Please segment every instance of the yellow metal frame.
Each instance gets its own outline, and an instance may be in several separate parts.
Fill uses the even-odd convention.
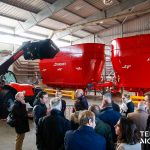
[[[130,96],[130,98],[133,102],[134,104],[138,104],[139,102],[144,100],[144,96]]]
[[[62,94],[62,96],[71,97],[72,100],[76,99],[75,98],[75,92],[73,91],[65,90],[61,90]],[[44,91],[48,93],[50,95],[55,95],[55,94],[57,90],[53,89],[45,88]]]

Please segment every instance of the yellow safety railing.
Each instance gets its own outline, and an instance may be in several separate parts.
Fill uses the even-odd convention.
[[[65,90],[61,90],[62,94],[62,96],[71,97],[72,100],[76,99],[75,98],[75,92],[73,91]],[[52,89],[46,88],[43,90],[48,93],[50,95],[55,95],[55,94],[57,90],[56,89]]]
[[[144,96],[130,96],[130,98],[133,102],[134,104],[138,104],[139,102],[144,100]]]
[[[44,91],[48,93],[50,95],[55,95],[55,94],[57,90],[54,89],[44,88]]]

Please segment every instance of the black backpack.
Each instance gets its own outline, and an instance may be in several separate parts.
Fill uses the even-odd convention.
[[[10,112],[7,117],[7,121],[6,121],[9,126],[14,127],[15,127],[16,123],[16,121],[12,112]]]

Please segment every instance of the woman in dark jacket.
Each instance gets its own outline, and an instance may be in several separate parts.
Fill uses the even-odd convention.
[[[15,97],[16,99],[14,105],[12,109],[12,112],[14,116],[16,122],[15,123],[15,129],[17,134],[16,143],[16,150],[21,150],[22,148],[23,141],[25,136],[25,133],[29,131],[29,125],[27,113],[26,109],[26,105],[24,99],[24,92],[18,92]]]
[[[34,120],[36,124],[37,125],[40,118],[46,116],[47,112],[47,108],[45,103],[48,101],[48,94],[46,92],[40,91],[36,97],[35,101],[33,105],[34,105],[33,112]]]
[[[121,119],[119,120],[115,126],[115,130],[116,134],[118,137],[116,150],[131,150],[129,149],[136,150],[141,150],[140,138],[140,133],[137,128],[135,123],[130,119],[125,117],[121,117]]]

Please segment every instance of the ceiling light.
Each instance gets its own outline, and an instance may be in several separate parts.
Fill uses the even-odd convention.
[[[103,0],[103,3],[106,5],[111,5],[113,2],[113,0]]]

